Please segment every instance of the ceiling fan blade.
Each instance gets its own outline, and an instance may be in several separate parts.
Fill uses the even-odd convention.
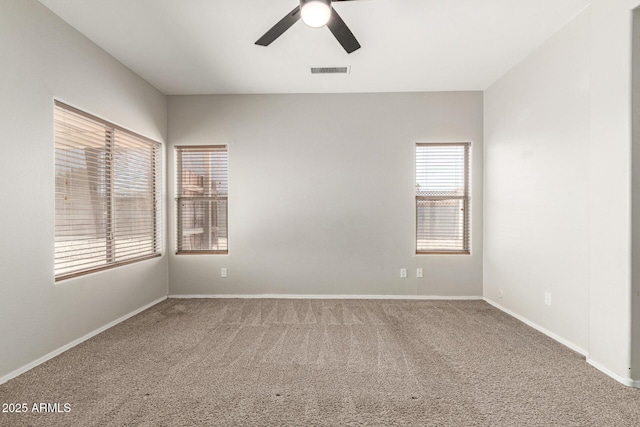
[[[301,15],[300,10],[300,6],[298,6],[295,8],[263,35],[259,40],[255,42],[256,45],[267,46],[271,44],[275,40],[300,19]]]
[[[345,50],[349,54],[361,47],[361,46],[353,34],[342,19],[332,7],[331,16],[327,26]]]

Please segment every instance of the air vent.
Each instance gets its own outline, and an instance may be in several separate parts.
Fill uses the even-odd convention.
[[[311,73],[314,74],[349,74],[350,70],[350,66],[338,66],[336,67],[311,67]]]

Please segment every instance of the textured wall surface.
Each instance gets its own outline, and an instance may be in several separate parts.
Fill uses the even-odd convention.
[[[524,61],[500,79],[485,92],[485,197],[484,296],[586,350],[588,346],[589,247],[589,140],[590,118],[590,63],[589,48],[590,14],[588,9],[556,34]],[[551,306],[545,305],[545,291],[551,294]]]
[[[173,145],[229,144],[229,256],[170,255],[170,294],[238,294],[413,295],[481,296],[482,289],[482,92],[455,92],[448,93],[285,95],[169,96],[169,192],[173,191]],[[472,232],[472,255],[415,256],[415,143],[430,141],[471,141],[473,145]],[[228,268],[229,278],[220,278],[221,267]],[[424,268],[424,278],[416,278],[416,267]],[[403,267],[408,269],[408,278],[401,279],[399,273]],[[175,240],[173,218],[170,223],[172,245]]]
[[[0,2],[0,121],[3,134],[0,144],[0,174],[3,201],[0,210],[0,314],[0,378],[21,367],[165,295],[167,291],[167,256],[112,270],[54,283],[54,168],[53,103],[55,98],[161,142],[166,138],[166,97],[66,24],[35,0],[9,0]]]

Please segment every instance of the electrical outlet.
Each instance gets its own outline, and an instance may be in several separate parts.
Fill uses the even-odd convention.
[[[551,294],[549,292],[545,292],[545,304],[549,306],[551,306]]]
[[[503,291],[504,290],[500,289],[498,291],[498,296],[501,300],[503,297]]]
[[[421,268],[417,268],[416,273],[416,277],[418,278],[422,278],[423,276],[423,269]]]
[[[221,277],[226,278],[228,275],[227,268],[221,268]]]
[[[400,277],[402,278],[406,278],[407,276],[407,270],[406,268],[402,268],[401,270],[400,268]]]

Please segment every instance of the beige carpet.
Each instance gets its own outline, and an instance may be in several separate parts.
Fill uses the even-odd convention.
[[[164,302],[0,386],[0,403],[21,402],[70,403],[71,413],[0,414],[1,426],[63,426],[312,425],[538,426],[640,426],[640,391],[623,386],[587,365],[584,358],[481,301],[271,300],[174,300]]]

